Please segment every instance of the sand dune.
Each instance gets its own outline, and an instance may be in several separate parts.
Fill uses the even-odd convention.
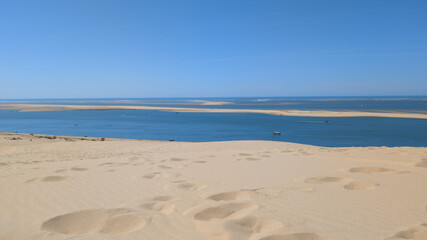
[[[328,148],[280,142],[252,141],[201,143],[170,142],[109,139],[102,141],[87,141],[71,137],[72,141],[60,137],[52,139],[23,134],[0,133],[0,240],[59,239],[112,239],[181,240],[196,239],[229,240],[364,240],[399,240],[406,239],[427,240],[427,193],[424,186],[427,182],[426,148],[392,148],[380,147],[358,148]]]

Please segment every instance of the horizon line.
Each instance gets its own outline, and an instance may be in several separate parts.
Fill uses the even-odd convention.
[[[93,100],[100,99],[192,99],[194,98],[209,99],[243,98],[315,98],[313,97],[322,98],[329,98],[333,97],[338,98],[349,98],[353,97],[360,98],[379,97],[383,98],[388,97],[427,97],[427,95],[349,95],[345,96],[341,95],[316,95],[310,96],[305,96],[245,96],[235,97],[231,96],[227,97],[205,97],[201,96],[195,97],[76,97],[54,98],[0,98],[0,101],[9,100],[51,100],[66,99],[70,100],[75,99],[95,99]]]

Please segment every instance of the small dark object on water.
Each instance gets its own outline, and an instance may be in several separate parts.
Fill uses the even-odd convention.
[[[281,133],[277,131],[273,131],[273,133],[271,134],[276,135],[281,135]]]
[[[323,123],[328,123],[330,121],[325,120],[327,121],[323,121]]]
[[[168,140],[170,141],[174,141],[174,139],[172,138],[170,139]]]

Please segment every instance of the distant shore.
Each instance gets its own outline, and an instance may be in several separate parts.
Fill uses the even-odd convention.
[[[40,111],[65,111],[88,110],[153,110],[173,112],[189,112],[212,113],[258,113],[274,115],[289,116],[314,117],[376,117],[399,118],[427,119],[427,114],[423,113],[416,113],[396,112],[392,111],[388,112],[381,111],[375,112],[351,111],[336,111],[316,110],[312,111],[292,110],[272,110],[250,109],[227,109],[205,108],[166,107],[148,106],[113,106],[91,105],[59,105],[37,104],[0,104],[0,109],[18,109],[21,111],[29,112]]]

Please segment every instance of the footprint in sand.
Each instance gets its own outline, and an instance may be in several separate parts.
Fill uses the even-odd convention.
[[[385,239],[388,240],[393,240],[406,239],[423,240],[427,239],[427,223],[425,223],[418,226],[407,229],[408,230],[401,231],[397,233],[392,237],[388,238]]]
[[[185,161],[188,159],[184,158],[177,158],[173,157],[175,158],[170,158],[169,161],[175,161],[176,162]]]
[[[352,181],[343,186],[344,189],[351,190],[369,190],[374,188],[380,184],[369,183],[371,182],[356,181]]]
[[[298,149],[298,153],[302,155],[313,155],[313,153],[305,151],[305,150],[300,149],[299,151]]]
[[[87,168],[73,167],[74,168],[61,169],[54,171],[57,173],[63,172],[74,171],[84,171],[88,170]]]
[[[306,232],[299,232],[301,233],[296,233],[280,235],[273,235],[262,238],[259,240],[332,240],[329,238],[322,237],[314,233]]]
[[[72,171],[84,171],[89,170],[87,168],[75,167],[71,168]]]
[[[268,187],[253,189],[249,189],[246,191],[250,191],[256,193],[257,195],[267,199],[276,198],[281,194],[285,192],[299,192],[304,193],[313,192],[316,190],[315,189],[311,187],[307,187],[297,186],[295,187]]]
[[[137,230],[145,226],[146,222],[147,221],[140,216],[131,214],[126,214],[128,215],[123,215],[110,218],[105,224],[103,228],[100,231],[100,233],[107,234],[120,234],[132,232]]]
[[[172,213],[174,211],[175,205],[172,203],[167,202],[163,201],[164,202],[151,202],[140,205],[142,207],[146,209],[163,213],[168,214]]]
[[[148,164],[145,162],[139,162],[137,163],[133,163],[132,166],[144,166]]]
[[[185,183],[190,181],[184,180],[176,180],[171,183]]]
[[[295,192],[311,192],[315,191],[315,189],[310,187],[286,187],[288,188],[283,188],[283,190]]]
[[[151,179],[164,179],[170,177],[170,175],[166,173],[159,172],[155,172],[144,176],[144,178]]]
[[[48,220],[42,224],[41,228],[47,231],[65,234],[89,234],[93,233],[114,234],[119,234],[133,232],[145,226],[146,220],[142,217],[129,210],[123,209],[111,209],[107,210],[101,209],[90,209],[88,210],[84,210],[57,216]]]
[[[281,228],[284,225],[279,221],[264,217],[257,216],[253,216],[249,215],[240,219],[232,220],[227,221],[224,225],[225,230],[235,237],[239,239],[248,239],[257,234],[263,234],[274,231]]]
[[[28,180],[24,183],[29,183],[37,181],[40,181],[42,179],[40,178],[33,178]]]
[[[419,167],[427,168],[427,158],[424,158],[420,161],[422,162],[416,163],[416,165],[414,166]]]
[[[280,195],[279,194],[283,193],[283,188],[275,187],[267,187],[263,188],[247,189],[242,189],[242,191],[237,191],[235,192],[239,195],[235,197],[237,198],[241,198],[241,200],[248,200],[252,198],[253,197],[261,197],[269,199],[278,197]],[[227,195],[229,195],[227,193],[223,193]],[[235,199],[238,200],[240,199]]]
[[[63,181],[68,179],[71,177],[57,176],[46,176],[48,177],[40,178],[34,178],[27,181],[25,182],[27,183],[39,181],[48,182],[54,182]]]
[[[130,164],[129,162],[115,163],[117,162],[105,162],[107,163],[103,163],[98,166],[104,166],[115,167],[122,166]]]
[[[205,186],[207,185],[197,183],[187,182],[183,182],[179,184],[178,187],[182,189],[192,191],[196,191],[200,190],[207,187]]]
[[[380,173],[394,171],[391,169],[380,167],[355,167],[350,169],[349,168],[349,172],[354,173],[368,173],[366,174],[375,173]]]
[[[216,201],[225,201],[244,200],[250,200],[251,198],[251,196],[249,192],[245,191],[230,191],[232,192],[227,192],[215,194],[208,197],[207,199],[210,199]]]
[[[157,196],[155,197],[151,200],[156,201],[167,202],[172,201],[176,201],[180,199],[180,197],[174,196]]]
[[[248,161],[258,161],[263,159],[252,157],[247,157],[245,158],[238,158],[234,160],[239,161],[243,161],[241,160]]]
[[[206,161],[200,160],[197,160],[192,162],[196,163],[206,163]]]
[[[110,166],[116,164],[113,162],[108,162],[104,163],[98,165],[100,166]]]
[[[163,169],[175,169],[182,168],[185,166],[183,165],[160,165],[159,167]]]
[[[139,157],[136,156],[128,158],[129,161],[135,161],[141,158]]]
[[[241,153],[237,154],[237,156],[253,156],[253,154],[247,153]]]
[[[335,177],[329,176],[327,177],[315,177],[309,178],[304,181],[306,183],[314,183],[318,184],[327,183],[339,182],[345,180],[345,178],[339,177]]]
[[[63,181],[68,179],[71,177],[57,176],[48,176],[43,178],[42,177],[41,181],[48,182],[54,182]]]
[[[253,204],[249,203],[226,203],[228,204],[224,204],[214,207],[210,207],[195,214],[194,217],[197,220],[204,221],[208,221],[212,219],[225,219],[242,217],[255,210],[258,209],[258,205]]]
[[[290,153],[295,151],[287,149],[286,150],[282,150],[281,153]]]

